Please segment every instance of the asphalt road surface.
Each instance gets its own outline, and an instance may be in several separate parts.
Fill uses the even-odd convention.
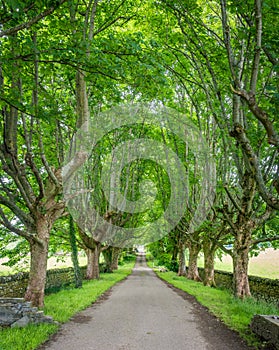
[[[152,270],[146,266],[144,257],[139,256],[132,274],[124,281],[113,287],[109,293],[98,302],[75,316],[70,321],[62,326],[59,332],[40,348],[47,350],[98,350],[209,350],[244,350],[251,349],[233,332],[228,329],[196,302],[194,298],[169,286],[158,278]]]

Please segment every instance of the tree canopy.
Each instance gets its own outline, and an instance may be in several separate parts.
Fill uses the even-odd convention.
[[[10,254],[4,246],[11,242],[13,247],[11,255],[16,260],[19,253],[29,252],[31,256],[29,283],[25,298],[42,307],[47,259],[50,251],[56,251],[65,236],[56,237],[55,232],[73,231],[73,222],[65,220],[69,213],[63,192],[63,177],[70,178],[88,159],[87,151],[71,149],[72,158],[67,158],[78,130],[88,131],[89,126],[97,123],[102,114],[118,106],[145,104],[150,111],[165,106],[186,117],[180,128],[190,140],[182,125],[195,125],[195,140],[187,142],[179,137],[167,123],[155,126],[144,122],[129,124],[117,126],[118,113],[110,114],[108,125],[115,126],[93,148],[82,184],[87,181],[94,190],[91,204],[103,220],[123,228],[140,227],[153,222],[163,215],[173,194],[172,182],[167,171],[156,161],[118,153],[116,157],[119,164],[126,159],[127,164],[121,168],[119,181],[110,177],[110,197],[114,183],[129,203],[136,202],[145,194],[143,201],[149,209],[131,213],[113,207],[103,186],[102,172],[105,168],[105,158],[120,144],[137,139],[146,139],[162,143],[178,157],[183,165],[186,186],[182,190],[185,200],[185,210],[167,237],[150,248],[171,256],[172,266],[180,267],[180,274],[185,270],[183,266],[185,247],[190,249],[188,278],[198,279],[195,262],[198,252],[203,249],[208,265],[207,284],[214,284],[212,275],[214,256],[219,248],[233,255],[236,294],[241,297],[250,295],[247,273],[249,251],[258,250],[259,243],[278,245],[278,236],[275,227],[278,217],[279,202],[278,67],[278,3],[273,0],[226,1],[174,0],[135,1],[127,0],[97,1],[24,1],[10,0],[0,2],[0,135],[0,189],[1,255]],[[80,226],[78,242],[97,267],[101,250],[109,258],[120,255],[118,251],[111,249],[109,239],[97,240],[96,222],[87,216],[79,220],[90,222],[91,232]],[[207,180],[213,178],[212,169],[199,159],[203,145],[203,139],[214,162],[217,182]],[[212,194],[201,200],[203,192]],[[227,250],[228,243],[233,245],[232,251]],[[195,212],[203,212],[200,218]]]

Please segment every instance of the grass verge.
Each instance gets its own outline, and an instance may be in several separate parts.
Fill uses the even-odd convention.
[[[161,272],[155,271],[159,277],[176,287],[194,296],[199,303],[207,307],[209,311],[225,323],[229,328],[238,332],[242,338],[246,340],[249,345],[258,347],[260,344],[256,336],[251,331],[248,327],[254,314],[264,314],[279,315],[279,309],[274,305],[263,302],[250,298],[244,300],[240,300],[234,297],[228,290],[206,287],[201,283],[189,280],[184,277],[179,277],[175,272]]]
[[[63,323],[67,321],[76,313],[86,308],[94,302],[106,291],[115,284],[122,280],[130,274],[134,265],[134,262],[129,262],[112,273],[101,274],[100,280],[84,281],[81,289],[66,289],[54,294],[49,295],[45,297],[45,304],[44,313],[51,316],[58,322]],[[0,330],[0,350],[31,350],[35,349],[49,338],[53,334],[57,332],[59,326],[55,325],[42,324],[40,325],[30,325],[25,328],[13,329],[6,329]]]

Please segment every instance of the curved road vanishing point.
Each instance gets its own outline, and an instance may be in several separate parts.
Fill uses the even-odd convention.
[[[63,324],[59,332],[39,349],[50,350],[159,350],[244,350],[250,349],[240,337],[221,323],[204,308],[196,302],[194,298],[169,286],[158,278],[152,270],[147,267],[144,256],[139,256],[132,274],[124,281],[114,286],[103,300],[96,303],[73,317],[70,322]]]

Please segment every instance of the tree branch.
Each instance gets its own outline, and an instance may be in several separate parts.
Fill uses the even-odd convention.
[[[22,167],[18,164],[17,159],[12,158],[12,156],[2,151],[0,146],[0,158],[2,162],[2,168],[6,173],[8,175],[13,179],[17,186],[27,206],[32,213],[33,207],[32,203],[35,199],[35,196],[29,182],[28,182],[25,171]],[[8,159],[9,157],[8,162],[7,161],[7,157]]]
[[[238,211],[240,213],[242,212],[241,208],[237,203],[228,189],[227,185],[224,185],[224,188],[227,194],[234,206]]]
[[[247,104],[250,110],[257,119],[261,122],[265,129],[267,133],[268,139],[268,143],[275,146],[279,149],[279,137],[278,133],[274,130],[273,124],[269,119],[268,115],[257,103],[254,93],[250,92],[245,91],[247,90],[241,89],[235,89],[231,86],[232,91],[237,95],[243,98]]]
[[[60,187],[61,185],[58,179],[55,174],[52,170],[48,163],[48,162],[45,156],[43,142],[41,133],[39,133],[39,140],[40,154],[42,162],[45,168],[48,175],[51,180],[56,186],[56,187]],[[40,122],[41,121],[37,120],[39,128],[40,128]]]
[[[225,219],[231,228],[234,234],[237,236],[238,232],[238,231],[236,227],[233,222],[229,216],[225,211],[224,209],[223,214],[225,217]]]
[[[18,25],[12,28],[10,28],[6,30],[0,31],[0,37],[12,35],[16,33],[21,30],[30,28],[33,25],[43,18],[49,15],[54,12],[57,8],[65,2],[68,0],[60,0],[57,4],[57,6],[53,6],[46,10],[42,12],[38,15],[33,18],[29,21]]]
[[[259,244],[257,243],[269,242],[276,241],[278,240],[279,242],[279,236],[272,236],[274,237],[269,237],[256,239],[251,242],[251,246],[252,244],[253,246]]]
[[[279,210],[279,199],[277,198],[271,193],[266,188],[259,164],[258,158],[253,150],[249,140],[247,137],[242,125],[235,123],[234,128],[231,132],[231,136],[235,137],[241,145],[243,151],[246,155],[254,174],[260,194],[267,204],[273,208]]]
[[[0,20],[1,24],[7,23],[9,21],[13,18],[12,15],[6,15],[6,17],[2,16],[1,15]],[[28,6],[21,10],[23,13],[27,13],[30,10],[35,6],[35,2],[32,3]],[[2,1],[3,9],[5,10],[2,12],[7,13],[7,9],[5,5],[5,3],[6,2]]]
[[[94,237],[89,237],[82,229],[78,228],[78,232],[81,239],[84,245],[89,249],[94,249],[96,244],[96,241],[92,238]]]
[[[1,221],[0,219],[0,223],[12,232],[17,234],[23,237],[29,241],[32,239],[37,240],[35,241],[41,242],[39,239],[34,236],[35,235],[30,234],[24,230],[22,230],[18,228],[11,224],[11,223],[6,216],[3,211],[1,207],[0,209],[0,216],[2,219]]]
[[[260,216],[255,218],[254,221],[258,227],[262,226],[271,216],[274,212],[274,209],[269,206],[267,206],[265,212]]]
[[[255,15],[256,35],[256,39],[254,53],[253,65],[252,69],[252,73],[250,81],[250,90],[253,95],[255,95],[259,69],[260,57],[261,53],[262,31],[262,19],[261,0],[255,0]]]
[[[237,83],[237,86],[239,86],[238,79],[236,75],[235,68],[235,60],[232,49],[231,44],[230,27],[228,23],[227,14],[227,7],[226,0],[222,0],[220,1],[221,5],[222,21],[222,25],[224,41],[227,51],[229,64],[231,73],[233,78],[233,81]]]
[[[31,217],[29,216],[23,211],[15,204],[15,198],[14,199],[14,201],[10,200],[7,198],[1,195],[0,196],[0,204],[1,204],[10,209],[13,213],[15,215],[21,220],[24,225],[30,226],[34,224],[34,223]],[[8,195],[14,197],[11,193]],[[6,190],[2,188],[0,189],[4,190],[6,193]]]

